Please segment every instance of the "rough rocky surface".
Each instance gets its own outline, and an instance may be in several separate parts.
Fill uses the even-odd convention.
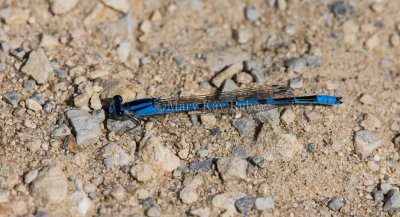
[[[143,0],[2,0],[0,7],[0,216],[240,216],[244,214],[248,216],[399,216],[400,84],[400,0],[367,0],[363,1],[263,0],[242,1],[182,0],[147,1]],[[133,119],[112,120],[107,110],[113,95],[121,95],[125,102],[144,97],[184,97],[275,84],[293,86],[293,95],[310,96],[317,94],[341,96],[344,103],[337,106],[320,106],[258,107],[253,111],[238,109],[172,114],[140,120],[139,126]]]

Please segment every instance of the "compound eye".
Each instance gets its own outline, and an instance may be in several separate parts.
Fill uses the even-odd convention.
[[[117,95],[113,97],[113,100],[117,102],[122,103],[123,99],[122,96],[118,95]]]

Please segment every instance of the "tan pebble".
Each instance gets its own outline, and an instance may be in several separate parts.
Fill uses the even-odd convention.
[[[348,20],[350,21],[346,21],[342,26],[342,28],[344,35],[344,43],[350,45],[354,44],[356,40],[357,34],[359,30],[359,26],[358,25],[355,21],[351,20]]]
[[[125,191],[123,187],[119,186],[119,187],[114,188],[110,193],[111,196],[118,201],[122,201],[125,195]]]
[[[380,120],[374,115],[370,114],[367,114],[364,118],[364,119],[361,123],[361,125],[364,129],[372,131],[376,129],[382,128],[381,127],[382,125]]]
[[[186,159],[188,157],[189,153],[189,149],[183,149],[179,151],[178,154],[179,158],[182,159]]]
[[[27,108],[34,111],[38,111],[42,110],[42,106],[36,101],[32,99],[27,99],[25,102],[26,108]]]
[[[361,27],[361,31],[365,33],[373,33],[375,30],[375,26],[373,24],[369,23],[364,23],[366,24],[362,24]]]
[[[200,115],[201,123],[204,125],[206,129],[212,129],[216,124],[216,118],[214,114],[208,113],[210,114],[202,114]]]
[[[24,127],[25,126],[29,128],[34,128],[37,126],[33,123],[32,122],[32,121],[28,119],[25,119],[24,123]]]
[[[99,97],[99,94],[95,93],[97,94],[93,94],[90,100],[90,108],[94,110],[101,109],[102,107],[101,101]]]
[[[363,94],[361,98],[360,97],[360,102],[362,102],[364,104],[371,105],[375,103],[375,98],[372,96],[368,94]]]
[[[326,82],[326,86],[327,90],[336,90],[337,88],[337,83],[333,81],[329,80],[327,81]]]
[[[151,30],[151,25],[150,21],[147,20],[143,21],[140,25],[140,30],[144,33],[149,33]]]
[[[278,0],[278,6],[279,10],[283,11],[286,10],[287,6],[287,1],[285,0]]]
[[[55,47],[60,45],[59,41],[54,37],[50,35],[46,34],[42,35],[40,43],[40,47],[44,47],[49,48]]]
[[[290,109],[286,109],[282,114],[281,117],[281,121],[282,121],[287,124],[288,124],[292,123],[295,119],[296,118],[296,114]]]
[[[79,95],[75,97],[74,98],[74,105],[79,108],[81,108],[88,105],[88,104],[90,97],[88,94],[84,93]]]
[[[139,200],[141,199],[145,199],[149,197],[150,196],[150,192],[149,194],[148,190],[144,189],[140,189],[136,190],[135,194]]]
[[[248,84],[252,82],[253,78],[250,74],[243,72],[239,73],[236,76],[236,82],[239,83],[244,84]]]
[[[369,38],[366,42],[366,47],[370,50],[371,50],[377,47],[380,43],[380,42],[379,38],[377,34],[375,34],[375,35]]]
[[[216,87],[220,87],[223,82],[227,79],[231,78],[234,75],[239,72],[243,69],[243,64],[241,63],[235,63],[237,64],[233,64],[223,71],[213,78],[212,82]]]
[[[140,182],[145,182],[155,178],[156,174],[153,168],[150,164],[146,163],[140,163],[142,164],[138,164],[132,167],[130,171],[130,175]]]
[[[91,80],[95,80],[95,79],[109,75],[110,75],[110,72],[107,70],[96,70],[89,73],[89,79]]]
[[[382,13],[384,9],[384,5],[382,3],[376,2],[372,4],[371,7],[372,10],[378,13]]]
[[[157,21],[162,19],[162,17],[161,13],[158,9],[154,11],[151,16],[151,21]]]
[[[239,29],[235,31],[234,36],[234,37],[239,44],[243,44],[246,43],[251,40],[252,36],[252,33],[250,29],[241,28],[243,29]]]

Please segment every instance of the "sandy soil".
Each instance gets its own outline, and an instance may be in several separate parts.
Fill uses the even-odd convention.
[[[400,1],[379,0],[349,1],[335,6],[336,1],[289,0],[251,1],[217,0],[134,1],[126,0],[23,1],[1,0],[0,5],[0,61],[0,216],[241,216],[248,207],[248,216],[398,216],[400,176],[399,172],[400,118]],[[272,84],[291,85],[296,95],[330,94],[343,97],[343,104],[331,107],[299,106],[269,111],[267,121],[257,121],[256,115],[243,112],[192,115],[184,113],[143,121],[140,130],[128,133],[110,131],[107,120],[101,119],[100,108],[107,108],[110,97],[120,93],[127,100],[144,97],[166,97],[210,93],[224,88],[245,88]],[[233,83],[226,82],[216,86],[212,79],[232,64],[239,64],[239,71],[223,79],[232,79]],[[209,171],[197,171],[190,165],[208,160],[213,162]],[[310,55],[320,62],[290,64],[290,58],[300,58],[304,62],[304,55]],[[79,108],[78,119],[85,117],[84,123],[77,124],[67,111]],[[264,165],[258,165],[251,161],[252,155],[264,159]],[[260,204],[261,198],[272,199],[266,204],[275,207],[263,208]],[[237,199],[250,195],[249,204],[241,205]],[[265,77],[265,81],[256,79],[256,71]]]

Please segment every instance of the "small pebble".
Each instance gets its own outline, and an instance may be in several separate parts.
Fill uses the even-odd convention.
[[[360,99],[360,103],[361,101],[362,103],[367,105],[371,105],[375,103],[375,98],[372,96],[368,94],[363,94]]]
[[[62,138],[71,134],[71,132],[70,128],[67,127],[69,126],[63,125],[61,126],[60,126],[54,129],[51,134],[51,138]]]
[[[108,142],[101,150],[101,156],[103,159],[103,163],[107,169],[113,169],[120,166],[127,165],[130,161],[131,159],[129,155],[118,145],[111,142]]]
[[[265,83],[266,79],[265,77],[265,73],[263,69],[252,69],[250,72],[254,78],[255,80],[258,84],[262,84]]]
[[[281,121],[282,121],[287,124],[289,124],[293,122],[296,118],[296,114],[290,109],[286,109],[286,111],[285,109],[281,116]]]
[[[233,157],[223,157],[217,160],[217,165],[218,171],[221,177],[224,181],[245,180],[247,177],[247,161],[244,159]]]
[[[91,114],[84,110],[80,109],[73,109],[71,110],[70,110],[65,113],[72,126],[77,142],[77,145],[80,146],[86,145],[93,144],[97,142],[100,136],[100,125],[97,119],[94,118]]]
[[[268,162],[262,158],[256,155],[252,156],[249,159],[250,163],[254,164],[255,165],[260,168],[266,168],[268,166]]]
[[[208,156],[209,154],[209,150],[205,149],[201,149],[196,152],[197,154],[200,158],[204,158]]]
[[[32,77],[37,83],[42,84],[46,83],[52,76],[54,72],[53,68],[45,53],[42,48],[38,48],[38,49],[33,50],[29,53],[29,57],[25,64],[23,66],[21,70],[24,73]]]
[[[203,217],[209,217],[210,215],[211,209],[207,207],[206,208],[202,208],[192,209],[190,210],[190,214],[194,216]]]
[[[161,214],[161,209],[157,206],[152,206],[152,207],[148,209],[146,214],[148,215],[146,216],[153,217],[159,217]]]
[[[303,87],[304,83],[303,77],[297,77],[290,80],[290,87],[294,89],[299,89]]]
[[[335,3],[331,6],[331,11],[339,18],[346,18],[351,16],[353,12],[353,7],[346,2],[344,1],[340,1]]]
[[[45,102],[44,107],[43,105],[43,110],[47,113],[51,113],[55,106],[55,103],[50,101],[51,102]]]
[[[215,126],[217,121],[215,115],[211,113],[206,113],[208,114],[202,114],[200,115],[201,123],[204,125],[206,129],[211,129]]]
[[[37,169],[33,169],[31,170],[27,173],[24,176],[24,183],[27,184],[31,183],[38,175],[38,171],[39,172]]]
[[[123,200],[125,195],[125,191],[123,187],[119,186],[114,188],[113,188],[110,193],[111,196],[117,201],[121,201]]]
[[[240,135],[240,136],[244,136],[249,135],[247,136],[252,136],[252,134],[251,132],[255,130],[255,123],[254,119],[250,116],[246,116],[241,118],[240,118],[232,121],[232,125],[236,128]]]
[[[258,10],[253,7],[249,6],[246,6],[244,10],[245,16],[248,20],[253,21],[255,22],[259,20],[260,16],[260,14]]]
[[[241,72],[237,74],[236,77],[236,82],[240,84],[248,84],[252,82],[253,78],[250,74],[243,72]]]
[[[247,152],[245,147],[242,145],[236,145],[233,147],[232,154],[235,157],[245,157],[247,156]]]
[[[190,187],[184,187],[179,194],[179,196],[183,203],[188,204],[190,204],[198,200],[198,194],[194,188]]]
[[[255,198],[251,196],[245,196],[235,201],[235,206],[239,212],[246,216],[250,210],[254,207],[255,203]]]
[[[307,64],[306,60],[303,58],[289,58],[285,63],[285,64],[288,69],[300,74],[303,73],[306,68]]]
[[[23,49],[25,48],[19,47],[11,51],[11,55],[12,55],[18,59],[21,60],[25,57],[26,53],[27,52]]]
[[[314,153],[316,150],[316,145],[313,143],[309,143],[311,144],[308,144],[307,148],[307,152],[312,153]]]
[[[36,82],[34,80],[30,79],[26,81],[25,81],[23,85],[23,88],[28,91],[33,90],[36,86]]]
[[[208,172],[213,170],[212,166],[214,162],[214,160],[212,159],[207,159],[202,161],[191,163],[189,168],[190,168],[191,171],[196,172]]]
[[[177,56],[175,59],[175,63],[177,67],[182,67],[186,65],[187,63],[187,58],[183,56]]]
[[[37,92],[33,94],[33,95],[29,98],[34,100],[41,105],[44,105],[45,101],[43,95],[41,93]]]
[[[261,198],[256,198],[255,202],[255,206],[257,210],[273,209],[275,208],[275,204],[273,199],[269,197],[259,197]]]
[[[312,55],[306,54],[301,57],[307,62],[307,66],[313,68],[315,68],[321,66],[321,61],[320,57],[314,56]]]
[[[383,207],[383,211],[399,211],[400,209],[400,195],[399,191],[395,189],[392,189],[387,193]]]
[[[72,195],[72,201],[76,208],[76,209],[80,214],[85,215],[90,208],[92,204],[92,203],[85,193],[86,192],[80,191],[75,191]]]
[[[374,133],[370,131],[364,130],[356,132],[354,140],[354,144],[355,152],[361,156],[359,157],[365,158],[368,156],[376,149],[382,144],[382,140]]]
[[[3,72],[6,68],[6,64],[4,62],[0,62],[0,72]]]
[[[230,79],[229,79],[225,80],[225,81],[221,90],[221,92],[225,92],[232,91],[238,88],[238,87],[234,81]]]
[[[150,32],[152,27],[151,26],[151,22],[147,20],[144,21],[140,24],[140,28],[139,29],[144,33],[148,33]]]
[[[275,108],[277,109],[272,109],[264,111],[263,111],[256,113],[255,118],[258,122],[264,123],[268,123],[267,122],[277,126],[278,125],[280,124],[280,113],[279,109]]]
[[[130,119],[122,121],[110,119],[111,118],[107,119],[106,124],[107,129],[114,132],[124,132],[131,131],[135,132],[139,130],[140,128],[140,126],[138,126],[131,120]]]
[[[218,74],[212,79],[212,83],[217,87],[220,87],[225,80],[230,79],[234,75],[239,72],[243,69],[243,64],[241,63],[237,63],[228,67],[224,70]]]
[[[190,117],[191,121],[194,127],[195,126],[200,126],[199,118],[198,115],[194,114],[191,114]]]
[[[14,106],[17,106],[20,100],[21,96],[19,93],[15,92],[5,92],[7,93],[3,94],[4,99],[10,104]]]
[[[384,193],[381,191],[376,189],[374,190],[373,190],[371,194],[375,201],[383,201],[384,199]]]
[[[379,186],[379,189],[384,193],[382,194],[387,194],[392,187],[392,186],[391,184],[386,182],[382,182]]]
[[[309,123],[313,124],[319,122],[319,121],[321,117],[320,113],[315,111],[310,111],[312,112],[306,112],[306,114],[305,114],[307,119]]]
[[[234,37],[239,44],[244,44],[250,41],[253,35],[251,29],[247,28],[240,28],[234,31]]]
[[[31,99],[27,99],[25,102],[26,108],[27,108],[34,111],[38,111],[42,110],[42,106],[35,100],[30,98]]]
[[[131,176],[137,180],[141,182],[145,182],[155,178],[156,177],[156,173],[151,165],[147,163],[141,163],[136,165],[135,165],[131,168],[130,173]]]
[[[340,199],[336,198],[332,198],[329,202],[328,204],[328,208],[334,211],[336,211],[340,209],[344,206],[344,204]]]
[[[79,108],[80,108],[84,107],[88,105],[90,99],[90,95],[87,94],[87,93],[83,93],[74,97],[74,105]]]
[[[150,58],[146,57],[141,57],[143,58],[140,58],[139,62],[141,66],[144,66],[150,63]]]
[[[360,125],[365,129],[371,131],[373,131],[382,127],[382,123],[381,122],[375,115],[371,114],[368,114],[364,116],[364,120],[362,121]]]
[[[102,109],[96,109],[98,110],[94,110],[92,113],[93,118],[97,120],[96,121],[99,123],[102,123],[105,119],[106,118],[106,114],[104,110]]]

